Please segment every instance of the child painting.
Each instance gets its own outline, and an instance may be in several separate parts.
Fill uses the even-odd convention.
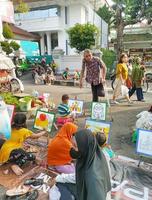
[[[26,128],[26,115],[22,114],[17,114],[14,116],[11,134],[11,137],[3,143],[3,144],[0,150],[0,164],[4,164],[8,162],[12,164],[11,167],[12,171],[17,175],[21,175],[24,173],[22,169],[22,166],[28,162],[32,162],[35,161],[35,155],[34,155],[31,153],[26,152],[24,149],[24,142],[25,142],[27,138],[36,139],[42,136],[47,132],[43,131],[42,131],[36,134],[34,133],[30,130]]]
[[[58,114],[57,123],[58,125],[62,125],[66,123],[67,122],[73,122],[73,118],[70,116],[71,112],[69,106],[68,107],[69,96],[66,94],[65,93],[62,97],[62,102],[63,103],[59,104],[58,109]]]

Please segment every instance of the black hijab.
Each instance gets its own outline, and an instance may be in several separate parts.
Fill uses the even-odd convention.
[[[86,129],[76,132],[75,136],[79,152],[81,153],[81,157],[77,160],[76,167],[76,183],[78,199],[81,200],[106,200],[107,192],[111,191],[111,186],[110,179],[107,162],[104,156],[100,147],[97,142],[95,137],[92,133],[92,132]]]

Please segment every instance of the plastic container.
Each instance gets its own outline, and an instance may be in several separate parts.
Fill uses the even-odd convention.
[[[32,99],[31,99],[28,101],[23,100],[25,99],[21,99],[19,100],[20,104],[19,102],[20,106],[20,110],[24,112],[31,110],[31,105]]]

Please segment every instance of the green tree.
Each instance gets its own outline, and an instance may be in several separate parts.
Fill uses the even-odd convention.
[[[8,41],[4,41],[0,42],[0,43],[3,51],[6,52],[7,55],[11,54],[13,51]]]
[[[11,41],[10,43],[7,41],[4,41],[0,42],[0,44],[2,48],[3,51],[6,52],[7,55],[11,54],[13,51],[17,51],[20,47],[20,45],[14,41]]]
[[[102,58],[102,59],[106,65],[109,70],[112,68],[113,64],[113,63],[116,59],[116,53],[114,51],[106,49],[101,49],[102,53],[103,53]]]
[[[114,12],[112,17],[110,14],[109,13],[109,21],[113,20],[117,34],[117,55],[119,56],[120,54],[123,50],[123,35],[124,27],[128,25],[132,25],[145,19],[147,19],[148,23],[151,23],[152,17],[152,0],[113,0],[114,4],[112,7]],[[102,17],[104,20],[107,16],[107,14],[103,12]],[[108,12],[110,12],[109,10]],[[110,17],[111,16],[111,19]]]
[[[80,52],[84,50],[85,49],[89,48],[89,49],[93,47],[96,43],[96,39],[98,38],[99,31],[97,27],[96,26],[89,23],[85,24],[77,24],[73,27],[70,28],[67,32],[69,36],[69,43],[71,47],[72,48],[76,48],[77,51]]]
[[[97,14],[108,24],[109,32],[110,34],[110,28],[112,27],[114,20],[114,16],[113,18],[114,14],[114,11],[113,10],[108,8],[106,5],[106,3],[104,6],[98,9]]]
[[[11,39],[15,36],[14,35],[10,27],[6,22],[3,26],[3,36],[7,39]]]
[[[10,47],[15,51],[17,51],[20,47],[20,46],[17,42],[13,41],[10,42]]]
[[[27,13],[29,10],[28,4],[26,3],[22,0],[17,0],[13,2],[17,3],[16,11],[19,13]]]

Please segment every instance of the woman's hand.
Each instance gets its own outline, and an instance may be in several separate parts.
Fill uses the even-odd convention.
[[[100,78],[100,83],[101,83],[105,84],[106,82],[105,78]]]
[[[123,86],[124,84],[125,86],[126,81],[123,79],[121,81]]]

